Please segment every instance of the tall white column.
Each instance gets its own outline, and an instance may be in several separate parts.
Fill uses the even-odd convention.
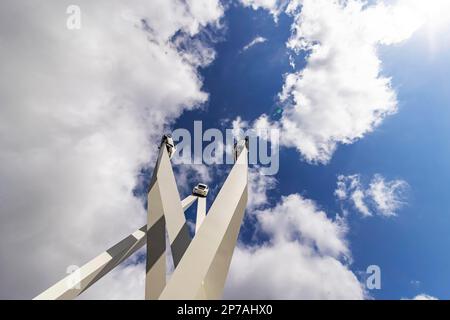
[[[206,216],[206,198],[202,197],[199,197],[198,200],[197,204],[196,223],[195,234],[197,234],[199,229],[203,222]]]
[[[189,246],[162,293],[159,299],[220,299],[223,292],[224,285],[242,221],[248,198],[247,187],[248,161],[247,149],[244,144],[238,155],[237,160],[218,195]]]
[[[145,296],[146,299],[158,299],[166,283],[166,261],[165,254],[166,250],[165,243],[165,230],[167,229],[175,268],[189,245],[191,239],[182,206],[169,156],[164,142],[160,147],[160,151],[157,163],[154,169],[148,195],[147,249],[146,277]]]

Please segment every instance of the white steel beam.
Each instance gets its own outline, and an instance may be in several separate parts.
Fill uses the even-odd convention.
[[[218,195],[211,207],[202,224],[189,246],[162,293],[159,299],[221,299],[224,285],[242,221],[248,198],[247,188],[248,160],[247,148],[245,144],[241,144],[241,149],[237,155],[237,160]]]
[[[144,246],[146,242],[146,237],[145,237],[147,226],[145,225],[140,228],[128,236],[106,251],[102,253],[87,263],[74,272],[64,278],[51,287],[34,298],[34,300],[61,300],[74,299],[101,278],[134,253]],[[181,202],[183,210],[187,210],[197,199],[197,197],[190,195]]]
[[[181,202],[167,149],[164,141],[161,145],[158,160],[153,172],[153,176],[150,185],[148,196],[147,249],[146,280],[145,299],[158,299],[166,284],[166,259],[164,253],[166,252],[165,233],[166,227],[169,238],[175,268],[184,254],[191,241],[188,227],[182,207]]]
[[[199,197],[198,199],[197,206],[196,221],[196,225],[195,234],[197,234],[200,227],[203,222],[203,221],[206,216],[206,198],[202,197]]]

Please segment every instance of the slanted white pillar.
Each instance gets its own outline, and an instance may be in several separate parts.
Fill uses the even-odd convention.
[[[146,244],[146,234],[147,226],[144,225],[109,249],[99,255],[84,265],[74,272],[64,278],[51,287],[34,298],[34,300],[66,300],[75,298],[113,269]],[[191,195],[184,199],[181,203],[184,211],[188,209],[198,198]]]
[[[237,154],[237,160],[218,195],[189,246],[162,293],[159,299],[221,299],[226,278],[245,210],[248,196],[247,187],[248,161],[247,148],[244,143]]]
[[[206,216],[206,198],[203,197],[199,197],[198,200],[197,204],[196,223],[195,234],[197,234],[199,229],[203,222]]]
[[[145,297],[147,299],[158,299],[166,283],[166,261],[165,254],[166,250],[165,243],[165,230],[167,229],[175,268],[177,266],[190,243],[191,239],[182,206],[169,156],[167,150],[166,146],[162,143],[157,163],[154,169],[148,195],[148,212],[147,235],[147,255]]]

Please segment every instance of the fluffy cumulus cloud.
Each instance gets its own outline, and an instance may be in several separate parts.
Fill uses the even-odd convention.
[[[368,186],[364,185],[361,181],[361,176],[356,174],[347,176],[341,175],[338,177],[337,186],[335,193],[336,197],[345,205],[349,204],[363,216],[372,216],[374,212],[379,215],[388,217],[395,216],[400,208],[405,205],[406,192],[408,188],[407,182],[399,179],[388,181],[382,176],[378,174],[374,175]]]
[[[274,177],[261,174],[257,167],[249,170],[249,200],[247,208],[246,219],[251,222],[254,229],[251,243],[241,243],[235,248],[225,289],[224,297],[228,299],[362,299],[366,297],[366,293],[354,273],[350,270],[351,254],[346,238],[347,226],[344,219],[338,216],[333,220],[312,201],[295,194],[285,197],[275,206],[270,206],[270,194],[279,184]],[[245,128],[249,124],[237,119],[233,124],[234,128]]]
[[[241,245],[237,247],[233,256],[231,267],[225,290],[225,298],[276,299],[361,299],[365,297],[365,293],[360,283],[353,272],[349,269],[350,253],[345,237],[347,228],[343,220],[339,218],[332,220],[312,201],[295,194],[283,198],[279,204],[274,207],[256,211],[252,214],[256,217],[257,231],[265,235],[269,240],[265,242],[248,246]]]
[[[235,250],[223,297],[233,299],[363,299],[368,295],[355,275],[350,269],[351,257],[350,249],[346,240],[347,226],[344,218],[337,216],[333,221],[312,201],[295,194],[285,197],[274,207],[269,206],[270,193],[278,186],[275,177],[262,175],[257,169],[249,171],[249,201],[246,220],[252,223],[255,228],[251,243],[240,243]],[[236,136],[239,131],[249,129],[249,123],[238,118],[232,122]],[[262,117],[252,125],[254,129],[271,127],[266,118]]]
[[[377,46],[398,43],[409,38],[417,26],[413,19],[403,19],[404,11],[394,5],[388,6],[381,2],[370,6],[364,1],[352,0],[348,1],[304,0],[299,14],[293,7],[290,12],[295,15],[294,32],[287,45],[293,50],[307,52],[307,66],[302,70],[286,75],[285,82],[280,97],[285,109],[281,122],[284,134],[285,145],[296,147],[307,161],[325,163],[329,161],[339,143],[348,144],[358,140],[378,126],[384,118],[397,110],[396,94],[391,87],[390,79],[381,74],[381,63],[377,55]]]
[[[68,1],[47,1],[43,3],[7,0],[0,3],[0,63],[2,74],[0,81],[0,184],[1,280],[0,298],[30,298],[62,277],[68,265],[80,265],[144,223],[145,212],[141,202],[133,196],[139,170],[151,163],[157,150],[155,146],[163,129],[184,111],[201,105],[208,97],[201,89],[202,84],[196,69],[211,62],[215,52],[202,42],[199,35],[206,26],[217,27],[224,10],[217,0],[162,1],[77,1],[81,11],[81,30],[69,30],[66,26]]]

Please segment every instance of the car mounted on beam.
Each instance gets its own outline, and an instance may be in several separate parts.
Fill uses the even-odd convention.
[[[172,158],[176,150],[176,148],[172,137],[171,134],[164,134],[161,141],[161,146],[165,143],[168,153],[170,159]]]
[[[238,161],[237,160],[241,153],[244,149],[244,147],[247,148],[247,152],[249,148],[249,139],[248,135],[245,139],[237,141],[234,143],[233,152],[234,157],[234,161]]]
[[[206,197],[209,191],[208,185],[200,183],[194,187],[192,194],[197,196]]]

